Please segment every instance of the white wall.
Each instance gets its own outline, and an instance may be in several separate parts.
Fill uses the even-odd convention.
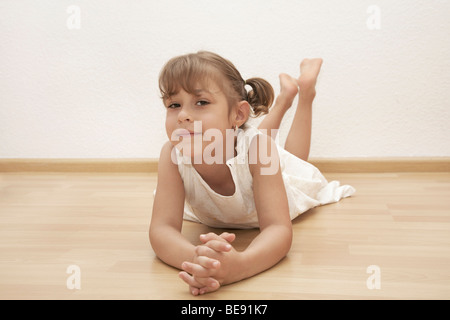
[[[278,91],[278,74],[283,71],[297,76],[300,59],[319,55],[325,59],[317,90],[318,94],[314,107],[311,157],[386,157],[409,156],[450,156],[450,1],[446,0],[349,0],[345,1],[255,0],[129,0],[0,0],[0,158],[158,158],[160,148],[166,139],[164,128],[164,109],[158,95],[157,84],[158,73],[165,62],[172,56],[203,49],[214,51],[233,61],[245,78],[259,76],[268,79]],[[283,122],[281,141],[285,139],[293,114],[292,109]],[[67,9],[74,4],[80,9],[79,21],[74,11]],[[380,11],[380,20],[375,15],[372,5]],[[378,21],[381,29],[371,29]]]

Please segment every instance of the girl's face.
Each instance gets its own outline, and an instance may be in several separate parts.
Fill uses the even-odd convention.
[[[166,108],[166,131],[171,143],[179,149],[183,155],[191,158],[195,164],[217,162],[225,163],[227,159],[234,156],[234,130],[232,130],[234,125],[226,96],[215,83],[209,82],[208,88],[198,87],[194,94],[190,94],[182,89],[177,93],[164,101]],[[227,143],[232,143],[232,148],[227,147]]]

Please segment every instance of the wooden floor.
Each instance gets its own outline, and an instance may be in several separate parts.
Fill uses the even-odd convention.
[[[356,188],[357,194],[338,203],[315,208],[294,220],[294,241],[289,255],[273,268],[257,276],[222,288],[217,292],[199,297],[192,297],[174,269],[164,264],[155,257],[148,240],[148,227],[151,217],[152,193],[156,185],[156,176],[151,174],[38,174],[0,173],[0,299],[450,299],[450,173],[324,174],[330,180],[337,179]],[[185,222],[183,232],[194,242],[201,233],[213,230],[198,224]],[[237,231],[236,247],[242,250],[256,234],[257,230]],[[80,289],[67,287],[74,278],[80,280]],[[81,273],[67,273],[68,266],[78,266]],[[376,283],[375,279],[379,279],[380,289],[373,288]]]

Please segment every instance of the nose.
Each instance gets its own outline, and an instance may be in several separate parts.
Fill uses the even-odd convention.
[[[179,112],[178,115],[178,122],[181,123],[186,121],[188,122],[192,122],[192,117],[186,108],[182,107]]]

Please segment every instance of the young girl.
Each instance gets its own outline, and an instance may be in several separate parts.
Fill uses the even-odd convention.
[[[178,276],[188,284],[192,294],[197,295],[217,290],[222,285],[232,283],[257,274],[275,265],[289,252],[292,239],[292,219],[313,207],[337,201],[354,193],[352,186],[340,186],[337,180],[329,183],[317,169],[306,161],[309,155],[311,132],[312,104],[316,93],[315,86],[323,59],[304,59],[300,65],[300,76],[297,80],[284,73],[280,75],[281,91],[271,109],[257,129],[246,123],[252,112],[256,115],[266,114],[274,99],[273,89],[267,81],[259,78],[244,80],[231,62],[214,53],[202,51],[173,58],[164,67],[160,74],[159,85],[166,111],[166,131],[170,140],[163,147],[159,158],[158,179],[149,234],[151,244],[157,256],[167,264],[183,270]],[[200,235],[201,245],[195,246],[181,234],[183,218],[219,228],[259,228],[260,232],[243,252],[235,250],[232,245],[235,235],[230,233]],[[291,105],[298,92],[298,106],[283,149],[273,141],[285,113]]]

